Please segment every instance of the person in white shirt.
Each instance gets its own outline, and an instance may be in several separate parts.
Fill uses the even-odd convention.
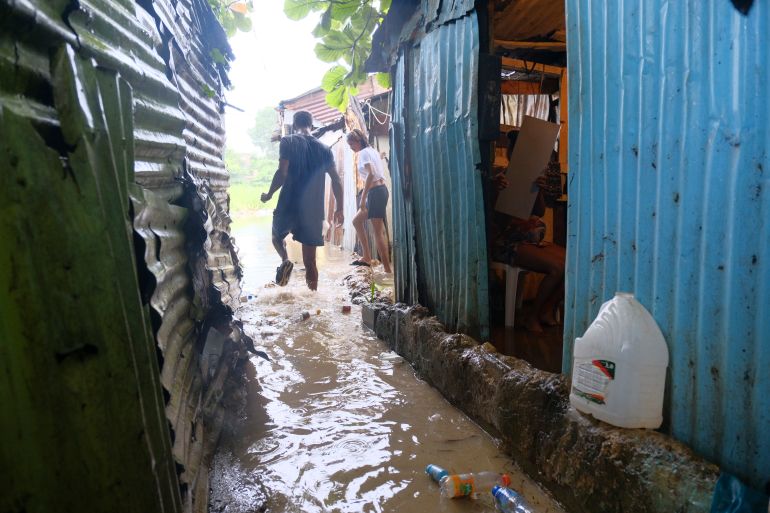
[[[359,176],[364,182],[364,187],[360,199],[358,211],[352,221],[361,245],[363,256],[358,260],[354,261],[352,265],[360,265],[371,266],[372,259],[371,252],[365,233],[365,223],[368,218],[371,222],[377,251],[386,273],[392,272],[389,256],[389,247],[385,230],[385,224],[386,208],[389,196],[384,177],[381,156],[368,143],[366,136],[358,129],[354,129],[347,135],[347,141],[352,150],[357,153],[357,163]]]

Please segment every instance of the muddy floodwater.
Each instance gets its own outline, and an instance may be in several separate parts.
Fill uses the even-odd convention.
[[[351,304],[342,279],[350,270],[348,253],[335,248],[319,248],[320,275],[318,292],[307,291],[298,247],[289,246],[296,267],[287,287],[265,287],[273,278],[278,259],[269,245],[269,220],[235,228],[234,233],[245,269],[245,291],[255,297],[243,306],[241,316],[258,349],[268,352],[271,362],[252,356],[247,383],[247,404],[242,422],[227,434],[213,464],[211,511],[324,512],[495,512],[489,493],[475,499],[440,499],[439,487],[423,472],[430,462],[454,472],[489,471],[510,473],[513,487],[525,495],[536,513],[563,511],[515,466],[497,447],[494,439],[448,402],[436,390],[417,377],[411,366],[361,325],[361,309],[354,305],[350,314],[341,313],[342,304]],[[374,273],[381,288],[393,287],[391,278]]]

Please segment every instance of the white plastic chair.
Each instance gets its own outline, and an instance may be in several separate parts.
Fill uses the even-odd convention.
[[[521,307],[523,297],[517,293],[518,287],[519,274],[528,272],[527,270],[519,267],[513,266],[500,262],[490,262],[490,269],[502,270],[505,274],[506,285],[505,302],[505,327],[514,327],[515,310]]]

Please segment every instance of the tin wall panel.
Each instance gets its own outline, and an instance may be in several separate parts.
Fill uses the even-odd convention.
[[[665,406],[665,429],[703,455],[760,488],[770,481],[770,266],[770,174],[767,84],[770,76],[770,5],[755,1],[748,16],[739,15],[730,2],[672,2],[653,0],[599,3],[588,0],[567,0],[567,14],[570,84],[570,154],[568,247],[564,371],[570,371],[574,338],[583,334],[602,304],[617,291],[631,291],[654,316],[668,342],[670,357]]]
[[[413,222],[414,250],[404,257],[416,261],[416,276],[404,274],[399,275],[399,289],[403,294],[407,285],[400,278],[408,276],[410,289],[416,286],[419,302],[430,308],[450,329],[477,334],[486,339],[488,333],[487,258],[484,215],[480,174],[477,168],[480,161],[478,138],[478,24],[476,14],[472,14],[436,28],[427,34],[400,59],[396,73],[404,89],[396,93],[394,113],[394,152],[398,152],[402,126],[408,151],[403,160],[410,170],[405,173],[400,162],[398,171],[394,170],[394,188],[400,195],[405,184],[411,194],[395,201],[397,216],[406,215],[406,223],[399,221],[399,235],[409,236],[409,223]],[[405,119],[402,110],[401,105],[407,105]],[[404,259],[403,248],[398,253]]]
[[[396,297],[398,301],[414,304],[418,302],[417,287],[417,269],[415,257],[416,253],[410,177],[411,168],[407,155],[406,124],[409,85],[406,80],[407,54],[402,52],[395,67],[393,97],[393,109],[390,130],[391,150],[390,161],[393,190],[393,245]]]
[[[240,291],[240,268],[229,235],[227,177],[222,160],[224,133],[222,110],[223,67],[212,62],[211,51],[215,46],[228,56],[227,40],[205,2],[160,0],[138,4],[132,0],[30,1],[2,1],[0,10],[0,107],[28,119],[54,151],[66,150],[57,141],[61,138],[60,113],[52,102],[58,87],[51,79],[51,49],[68,43],[82,59],[93,59],[100,73],[108,69],[130,85],[134,107],[123,109],[131,116],[132,137],[122,137],[126,147],[125,161],[132,161],[131,172],[121,183],[123,195],[132,198],[124,207],[133,216],[134,241],[139,259],[139,285],[143,301],[151,306],[155,340],[162,356],[162,367],[156,370],[159,380],[144,380],[155,387],[161,404],[160,385],[170,394],[164,410],[174,432],[173,449],[164,430],[163,447],[154,454],[162,492],[175,499],[166,510],[180,509],[179,492],[173,459],[182,471],[179,477],[186,491],[183,498],[185,510],[206,511],[207,471],[204,459],[220,428],[222,386],[242,347],[239,327],[216,367],[215,378],[200,375],[198,342],[204,337],[203,329],[211,316],[217,324],[226,323],[220,303],[233,308]],[[114,100],[106,97],[103,108],[109,113],[115,110]],[[110,136],[114,136],[116,119],[108,114]],[[166,430],[166,418],[158,424]]]

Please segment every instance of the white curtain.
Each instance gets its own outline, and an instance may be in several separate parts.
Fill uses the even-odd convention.
[[[550,96],[545,94],[533,95],[529,94],[515,95],[508,95],[504,94],[502,97],[502,103],[500,123],[508,126],[520,127],[524,116],[529,116],[544,120],[547,120],[550,106]]]

